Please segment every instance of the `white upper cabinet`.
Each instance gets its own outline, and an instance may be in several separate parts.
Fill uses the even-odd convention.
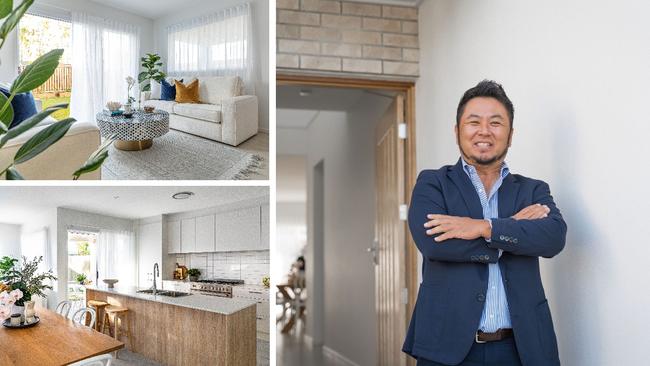
[[[196,246],[196,218],[190,218],[186,219],[181,219],[181,247],[182,253],[191,253],[195,252]]]
[[[213,213],[212,215],[202,216],[196,218],[196,228],[195,251],[198,252],[215,252],[215,216]]]
[[[178,220],[174,221],[167,221],[167,235],[168,253],[181,253],[181,222]]]
[[[270,207],[267,203],[261,206],[261,249],[270,249],[270,225],[269,227],[270,221]]]
[[[227,212],[217,213],[216,218],[216,251],[234,251],[257,250],[261,249],[261,240],[260,236],[261,228],[261,218],[260,205],[255,207],[245,208]]]
[[[149,287],[152,285],[153,277],[153,267],[154,263],[162,263],[162,252],[161,248],[162,236],[162,225],[160,221],[155,223],[143,224],[139,226],[138,235],[138,287]]]

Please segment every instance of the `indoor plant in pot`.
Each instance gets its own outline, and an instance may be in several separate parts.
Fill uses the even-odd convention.
[[[188,273],[190,281],[194,282],[198,280],[198,279],[201,274],[200,270],[195,268],[193,268],[188,270]]]
[[[2,282],[13,290],[18,290],[22,293],[22,297],[16,300],[14,304],[15,313],[16,311],[20,312],[24,306],[24,316],[29,318],[34,316],[34,303],[32,296],[46,297],[44,291],[53,289],[53,287],[45,282],[49,280],[53,281],[57,279],[53,274],[51,269],[45,272],[37,273],[39,264],[43,261],[43,256],[35,257],[30,262],[23,255],[23,261],[19,265],[17,260],[9,257],[3,257],[0,261],[0,282]],[[7,269],[8,263],[12,263],[11,267]]]

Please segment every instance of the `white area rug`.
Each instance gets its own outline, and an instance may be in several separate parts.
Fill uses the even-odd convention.
[[[234,180],[245,179],[258,172],[262,166],[267,163],[263,157],[236,148],[229,145],[206,139],[174,130],[170,130],[166,135],[155,139],[151,148],[141,151],[123,151],[111,146],[108,157],[102,167],[102,180]]]

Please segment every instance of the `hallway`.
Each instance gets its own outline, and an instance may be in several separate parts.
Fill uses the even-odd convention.
[[[300,321],[294,330],[289,334],[281,334],[279,326],[276,335],[276,364],[284,366],[301,366],[305,365],[314,366],[347,366],[347,364],[338,360],[333,356],[325,354],[322,346],[311,346],[307,340],[304,333],[304,328]]]

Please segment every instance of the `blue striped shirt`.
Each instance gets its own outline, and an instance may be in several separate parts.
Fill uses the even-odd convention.
[[[488,264],[489,274],[485,305],[481,317],[479,329],[485,332],[494,332],[500,328],[512,328],[506,294],[498,262]],[[484,219],[498,218],[498,190],[502,183],[504,178],[509,174],[509,169],[506,163],[503,163],[499,177],[492,187],[488,195],[485,191],[484,186],[474,166],[467,164],[463,158],[462,162],[465,172],[469,177],[480,199]],[[499,258],[503,252],[499,249]]]

